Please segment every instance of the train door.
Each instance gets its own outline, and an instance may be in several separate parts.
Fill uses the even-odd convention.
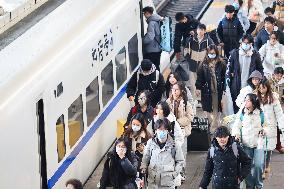
[[[41,99],[37,102],[36,106],[37,112],[37,127],[38,139],[39,147],[38,151],[39,155],[39,166],[40,174],[41,182],[40,180],[41,186],[41,188],[39,189],[47,189],[47,172],[46,153],[46,148],[45,131],[44,112],[44,106],[43,99]]]
[[[141,31],[141,39],[145,38],[144,37],[144,24],[145,20],[144,22],[144,16],[142,12],[143,6],[143,0],[141,0],[139,1],[140,11],[140,17]],[[142,52],[144,55],[144,48],[142,44]]]

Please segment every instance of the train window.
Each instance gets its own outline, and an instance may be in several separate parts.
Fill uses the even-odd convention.
[[[65,130],[64,115],[62,115],[57,119],[56,124],[57,140],[57,148],[58,158],[58,162],[60,162],[64,157],[66,153],[65,135]]]
[[[128,45],[129,59],[130,65],[129,69],[130,73],[132,73],[138,65],[139,61],[138,52],[138,41],[137,34],[136,34],[129,40]]]
[[[69,136],[69,145],[71,149],[73,146],[78,140],[81,136],[84,130],[83,113],[83,108],[82,95],[80,95],[70,106],[68,109],[68,118]]]
[[[90,126],[90,125],[95,118],[97,116],[100,111],[99,96],[99,90],[98,77],[96,77],[90,84],[86,89],[86,103],[87,121],[87,125]]]
[[[111,60],[108,65],[105,67],[101,73],[102,92],[102,101],[104,106],[106,105],[109,100],[110,100],[114,93],[114,89],[113,74],[113,63]]]
[[[116,56],[115,58],[116,68],[116,75],[117,89],[121,86],[126,79],[127,78],[127,74],[126,59],[126,51],[125,47],[123,47]]]

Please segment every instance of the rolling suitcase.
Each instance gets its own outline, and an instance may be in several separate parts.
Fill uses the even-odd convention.
[[[210,126],[208,118],[201,118],[195,117],[192,123],[192,129],[191,134],[187,139],[187,151],[206,151],[209,149],[211,141],[210,134]]]

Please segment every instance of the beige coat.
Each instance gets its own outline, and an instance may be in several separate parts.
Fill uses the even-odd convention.
[[[184,100],[181,100],[178,109],[178,115],[175,115],[177,119],[177,121],[180,125],[185,136],[189,136],[191,133],[191,123],[193,120],[194,116],[192,107],[190,103],[188,101],[185,109],[185,105]],[[174,113],[174,101],[173,101],[169,98],[166,102],[169,104],[171,112]]]

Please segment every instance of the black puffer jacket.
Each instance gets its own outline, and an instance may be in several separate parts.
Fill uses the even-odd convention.
[[[230,137],[227,146],[224,150],[220,147],[216,139],[213,139],[212,144],[215,149],[213,158],[210,155],[210,151],[209,149],[204,173],[200,186],[204,189],[209,185],[211,178],[213,175],[212,185],[212,189],[239,189],[238,178],[242,181],[249,173],[251,168],[252,161],[244,151],[238,144],[237,146],[238,152],[238,156],[235,155],[232,148],[233,138]]]
[[[105,162],[103,171],[102,176],[100,180],[100,189],[104,189],[107,187],[112,187],[115,189],[136,189],[135,182],[135,180],[138,168],[138,157],[132,151],[129,156],[129,158],[126,157],[122,159],[119,158],[117,154],[113,151],[114,152],[109,153],[106,162]]]
[[[211,112],[213,111],[212,106],[212,90],[211,84],[212,76],[209,66],[207,62],[204,62],[200,67],[197,72],[196,89],[201,90],[201,102],[203,111]],[[217,85],[218,103],[218,107],[219,105],[218,111],[220,112],[222,111],[221,106],[221,101],[223,92],[225,89],[225,83],[224,85],[225,78],[226,66],[224,62],[218,61],[215,66],[215,72]]]
[[[244,31],[240,22],[237,17],[233,17],[232,19],[227,19],[225,16],[220,22],[217,29],[217,32],[220,39],[225,45],[227,47],[231,49],[237,48],[239,45],[239,41],[241,38],[244,32]]]
[[[153,63],[152,68],[150,74],[146,75],[143,75],[142,72],[141,68],[139,69],[137,73],[134,73],[129,82],[126,89],[127,97],[134,96],[135,96],[135,102],[137,103],[138,96],[141,92],[145,90],[149,90],[151,93],[150,98],[151,104],[154,108],[155,107],[157,103],[161,100],[163,92],[165,91],[165,82],[162,74],[157,70],[156,69],[154,64]],[[136,77],[139,75],[139,78]]]
[[[188,14],[189,15],[186,15],[188,22],[184,23],[177,23],[175,27],[174,44],[174,53],[181,52],[181,50],[180,48],[182,44],[184,47],[187,38],[190,36],[190,32],[196,30],[199,23],[199,21],[195,19],[194,19],[192,15]]]

